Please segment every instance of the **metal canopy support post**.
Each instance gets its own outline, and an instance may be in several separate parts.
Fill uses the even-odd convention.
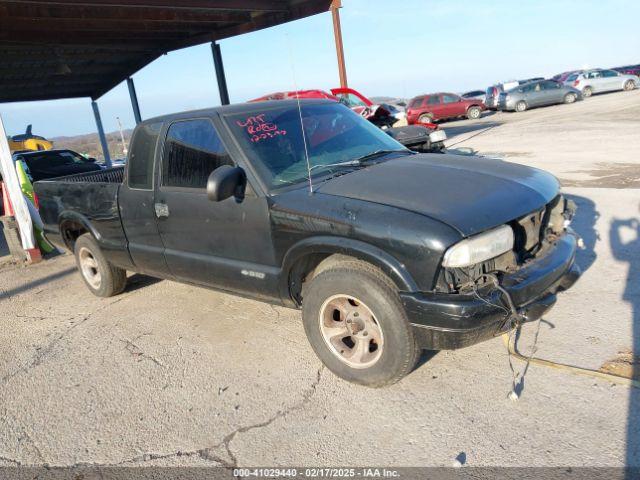
[[[341,88],[348,88],[343,45],[340,21],[339,7],[340,9],[342,7],[341,0],[333,0],[331,7],[331,12],[333,21],[334,35],[338,65],[339,75]]]
[[[103,151],[104,156],[105,164],[107,168],[111,168],[112,165],[107,142],[103,127],[99,110],[97,102],[92,101],[92,106],[94,114],[100,140]]]
[[[222,105],[227,105],[230,103],[226,80],[220,47],[220,45],[214,41],[211,45],[214,63],[219,91],[220,99]]]
[[[142,120],[135,86],[133,79],[130,76],[127,80],[127,84],[131,101],[133,111],[136,124],[139,124]]]

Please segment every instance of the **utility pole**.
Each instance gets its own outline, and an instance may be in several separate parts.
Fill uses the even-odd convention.
[[[348,87],[346,70],[342,37],[339,10],[342,6],[341,0],[333,0],[330,8],[332,16],[337,57],[340,82],[341,88],[346,88]]]

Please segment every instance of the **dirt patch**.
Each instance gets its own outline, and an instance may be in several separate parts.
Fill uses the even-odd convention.
[[[599,163],[596,169],[590,170],[571,172],[574,173],[580,173],[587,174],[593,178],[583,180],[567,179],[561,179],[562,186],[575,187],[615,188],[617,189],[640,188],[640,164],[635,164],[623,163],[619,164],[611,163]]]
[[[634,355],[629,349],[618,353],[616,357],[606,362],[600,367],[599,371],[635,380],[640,380],[640,356]]]

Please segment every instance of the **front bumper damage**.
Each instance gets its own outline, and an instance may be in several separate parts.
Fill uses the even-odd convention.
[[[418,341],[423,348],[437,350],[462,348],[496,336],[509,330],[512,326],[511,320],[512,314],[502,292],[492,286],[488,285],[473,294],[421,292],[401,293],[401,299]],[[516,309],[523,322],[535,321],[549,311],[556,301],[556,294],[571,287],[582,274],[575,262],[577,243],[576,236],[565,232],[545,254],[536,258],[513,273],[504,275],[501,279],[500,285],[509,293]]]

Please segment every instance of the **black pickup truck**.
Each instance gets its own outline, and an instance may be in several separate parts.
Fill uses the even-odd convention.
[[[399,380],[413,369],[421,349],[459,349],[512,329],[517,322],[536,320],[556,302],[556,293],[570,287],[581,274],[574,263],[577,241],[568,226],[573,214],[572,203],[564,199],[554,176],[533,168],[486,158],[412,152],[343,105],[321,100],[243,104],[165,116],[144,121],[135,130],[126,167],[36,182],[47,237],[75,252],[79,270],[88,288],[98,296],[112,296],[124,290],[127,270],[219,289],[302,310],[305,333],[318,356],[335,373],[346,380],[377,387]]]

